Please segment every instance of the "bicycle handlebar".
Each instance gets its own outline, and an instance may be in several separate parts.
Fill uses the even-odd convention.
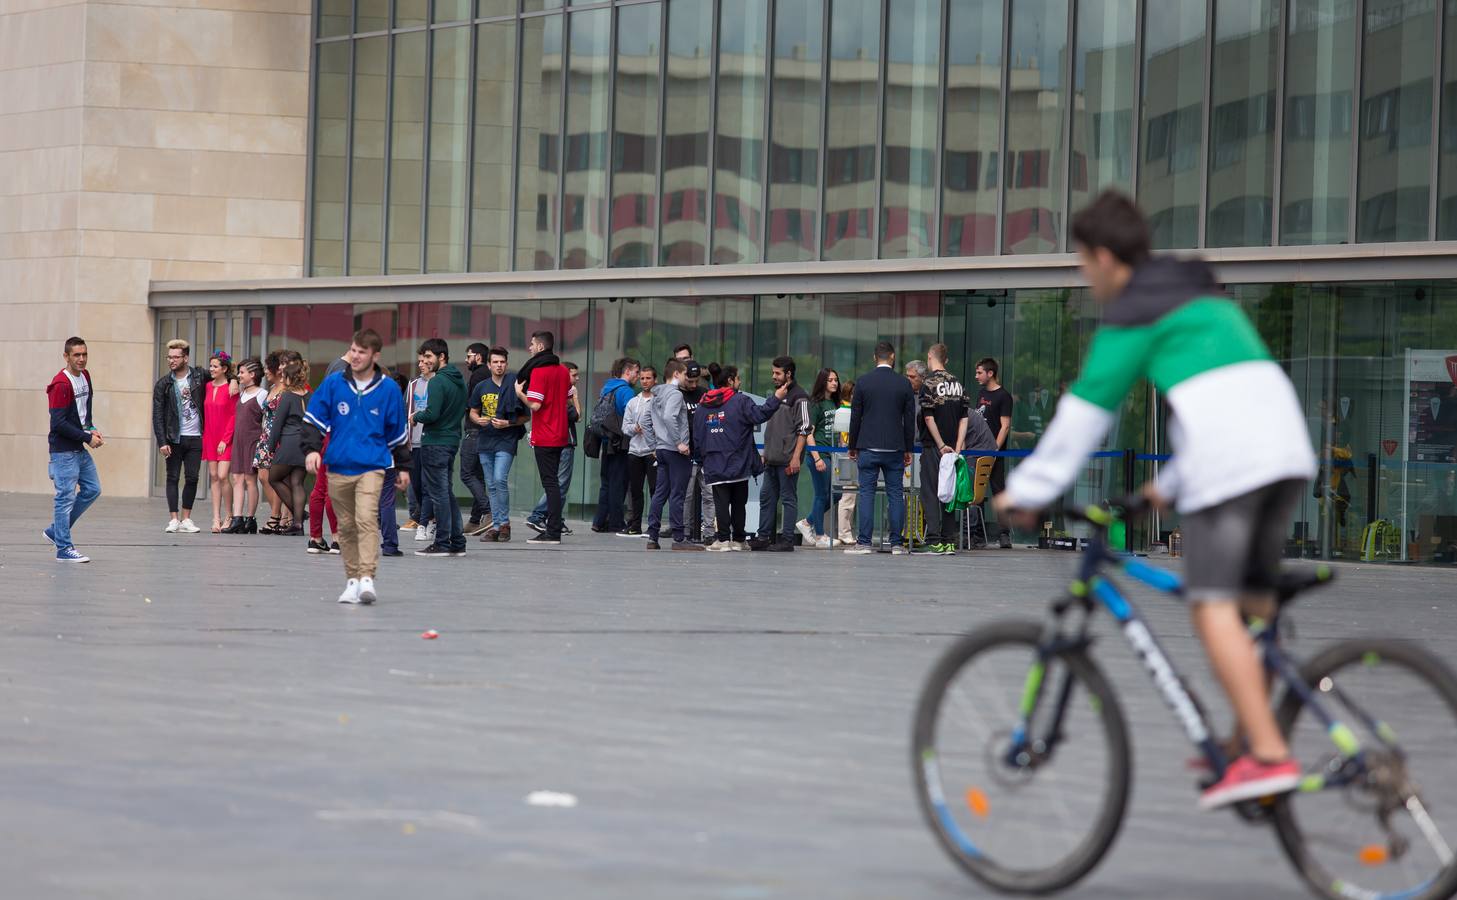
[[[1108,507],[1092,505],[1080,508],[1074,507],[1064,509],[1063,513],[1068,520],[1089,524],[1106,531],[1116,521],[1145,512],[1152,506],[1150,500],[1142,494],[1133,494],[1107,501]]]

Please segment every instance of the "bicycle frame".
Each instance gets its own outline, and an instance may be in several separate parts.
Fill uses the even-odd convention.
[[[1101,570],[1115,564],[1126,575],[1160,592],[1182,597],[1183,585],[1180,576],[1110,550],[1101,529],[1082,554],[1077,578],[1070,586],[1068,596],[1053,602],[1049,621],[1024,685],[1019,721],[1004,760],[1012,767],[1022,767],[1051,754],[1062,737],[1062,724],[1072,689],[1072,672],[1064,673],[1046,738],[1028,743],[1031,721],[1042,696],[1047,662],[1061,650],[1085,648],[1091,642],[1087,626],[1098,604],[1112,614],[1165,702],[1179,722],[1190,742],[1204,757],[1215,780],[1221,778],[1230,761],[1216,741],[1205,712],[1135,606]],[[1253,624],[1251,634],[1261,650],[1265,668],[1300,697],[1324,727],[1342,758],[1358,762],[1355,772],[1345,765],[1325,775],[1306,776],[1299,790],[1312,791],[1347,784],[1360,770],[1361,746],[1354,732],[1331,715],[1315,691],[1304,683],[1297,665],[1283,651],[1278,640],[1278,611],[1273,621]],[[1068,638],[1062,628],[1063,616],[1076,604],[1085,611],[1077,636]],[[1381,723],[1356,710],[1376,734],[1384,734]]]

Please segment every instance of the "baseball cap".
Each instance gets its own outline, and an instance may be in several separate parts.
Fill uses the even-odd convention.
[[[702,373],[701,365],[694,359],[689,359],[684,362],[685,368],[685,375],[688,377],[699,377]]]

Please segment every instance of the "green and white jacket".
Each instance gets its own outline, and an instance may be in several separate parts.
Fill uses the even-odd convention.
[[[1148,378],[1170,405],[1169,436],[1175,455],[1159,472],[1159,493],[1176,499],[1180,513],[1205,509],[1280,480],[1315,477],[1316,461],[1299,402],[1290,380],[1272,358],[1249,319],[1235,302],[1219,295],[1208,267],[1203,262],[1158,258],[1137,268],[1122,294],[1106,308],[1102,324],[1094,334],[1080,376],[1059,403],[1055,416],[1033,454],[1014,469],[1006,487],[1017,507],[1039,508],[1050,504],[1072,484],[1115,420],[1113,413],[1139,378]]]

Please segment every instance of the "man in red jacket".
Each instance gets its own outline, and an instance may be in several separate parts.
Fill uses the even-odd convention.
[[[95,464],[86,448],[100,448],[105,441],[92,420],[93,394],[91,378],[87,369],[88,353],[85,341],[79,337],[71,337],[64,344],[65,368],[58,372],[47,387],[50,423],[49,436],[49,475],[56,489],[53,523],[42,532],[56,547],[56,560],[62,562],[85,563],[90,560],[73,546],[70,530],[89,507],[99,497],[101,490]]]

